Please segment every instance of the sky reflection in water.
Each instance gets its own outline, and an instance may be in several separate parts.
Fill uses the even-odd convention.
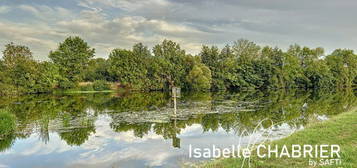
[[[219,147],[229,147],[237,144],[240,137],[243,145],[247,143],[256,125],[263,119],[268,119],[278,124],[273,128],[272,138],[277,139],[287,135],[297,129],[301,129],[307,123],[325,118],[347,110],[356,105],[357,99],[353,91],[335,92],[337,93],[289,91],[291,92],[251,92],[227,93],[185,93],[178,101],[178,117],[172,118],[173,109],[170,95],[161,92],[145,93],[133,93],[121,95],[115,94],[56,95],[48,95],[28,96],[10,99],[3,99],[0,104],[0,108],[7,108],[17,116],[18,130],[14,135],[0,141],[0,167],[120,167],[176,167],[196,161],[187,157],[189,144],[195,147],[209,147],[213,144]],[[271,126],[271,122],[263,122],[260,130],[266,129]],[[256,138],[262,136],[262,132],[260,131],[252,135]],[[244,129],[248,131],[249,135],[239,136]],[[307,104],[307,108],[303,108],[303,104]]]

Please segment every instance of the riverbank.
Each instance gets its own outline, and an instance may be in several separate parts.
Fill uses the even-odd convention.
[[[351,168],[357,166],[357,127],[357,110],[356,108],[348,112],[346,112],[333,117],[327,121],[309,124],[305,129],[297,132],[283,139],[271,142],[271,145],[277,145],[281,148],[283,145],[290,146],[293,144],[298,144],[302,145],[307,144],[313,145],[330,144],[336,144],[340,146],[341,150],[341,157],[342,163],[339,165],[334,164],[330,165],[321,165],[315,167],[342,167]],[[264,158],[259,158],[255,155],[253,155],[250,161],[250,167],[275,167],[295,167],[297,168],[314,167],[309,165],[309,158],[272,158],[268,159]],[[204,164],[199,167],[208,168],[230,168],[241,167],[244,159],[232,158],[220,159],[210,162]],[[246,160],[244,167],[249,167]],[[314,158],[315,161],[319,161],[319,158]],[[290,149],[288,149],[290,154]]]

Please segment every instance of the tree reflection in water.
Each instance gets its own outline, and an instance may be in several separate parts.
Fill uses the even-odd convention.
[[[318,90],[314,91],[280,91],[265,92],[242,92],[184,93],[177,103],[177,117],[172,117],[173,108],[170,95],[162,92],[140,93],[130,93],[125,95],[109,94],[86,94],[64,95],[31,95],[13,98],[0,98],[0,109],[6,109],[11,113],[15,115],[17,124],[16,133],[5,136],[0,136],[0,152],[10,148],[16,139],[28,138],[32,133],[38,133],[42,141],[46,142],[50,141],[49,132],[57,132],[61,138],[70,146],[79,146],[86,142],[91,135],[96,131],[95,122],[100,115],[110,116],[111,120],[109,124],[114,132],[125,132],[132,131],[136,137],[142,138],[151,131],[165,139],[172,139],[172,147],[180,147],[181,141],[178,137],[184,128],[197,124],[201,125],[204,132],[215,131],[221,128],[228,132],[233,131],[238,134],[245,130],[252,132],[255,126],[262,120],[267,118],[276,123],[285,123],[292,127],[300,128],[318,115],[331,116],[351,109],[357,102],[356,94],[351,90],[335,92]],[[263,122],[262,127],[267,128],[271,126],[271,122]]]

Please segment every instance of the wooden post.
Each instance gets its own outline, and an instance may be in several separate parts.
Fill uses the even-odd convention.
[[[177,110],[177,97],[178,99],[181,95],[181,89],[177,87],[172,87],[172,96],[174,104],[174,115],[176,118]]]
[[[172,90],[174,105],[174,115],[176,118],[177,110],[177,103],[176,99],[177,95],[176,91],[176,87],[173,87]]]
[[[176,127],[177,113],[177,98],[180,97],[180,88],[174,87],[172,87],[172,94],[174,106],[174,116],[173,120],[174,134],[172,138],[172,143],[173,147],[178,148],[180,148],[180,138],[177,138],[176,133],[177,125]]]
[[[174,115],[176,118],[177,108],[176,101],[176,97],[174,97]]]

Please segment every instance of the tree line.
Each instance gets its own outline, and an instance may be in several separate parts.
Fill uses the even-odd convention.
[[[15,94],[52,92],[56,90],[85,88],[91,90],[101,90],[110,89],[109,83],[115,83],[117,87],[139,90],[165,90],[175,86],[187,90],[214,90],[247,89],[310,88],[337,88],[352,87],[357,84],[357,56],[352,49],[337,49],[328,55],[324,55],[324,48],[315,48],[303,47],[296,44],[289,47],[287,51],[269,46],[260,46],[253,42],[243,39],[237,41],[220,49],[216,46],[209,46],[203,45],[199,54],[194,56],[185,52],[178,43],[169,40],[165,40],[159,44],[155,45],[152,50],[141,43],[135,44],[131,50],[117,48],[111,51],[108,58],[95,58],[95,49],[90,47],[81,37],[68,37],[58,45],[57,49],[49,53],[50,61],[36,61],[28,47],[11,43],[6,45],[0,64],[0,94],[6,95]],[[84,86],[79,84],[84,82],[90,83]]]

